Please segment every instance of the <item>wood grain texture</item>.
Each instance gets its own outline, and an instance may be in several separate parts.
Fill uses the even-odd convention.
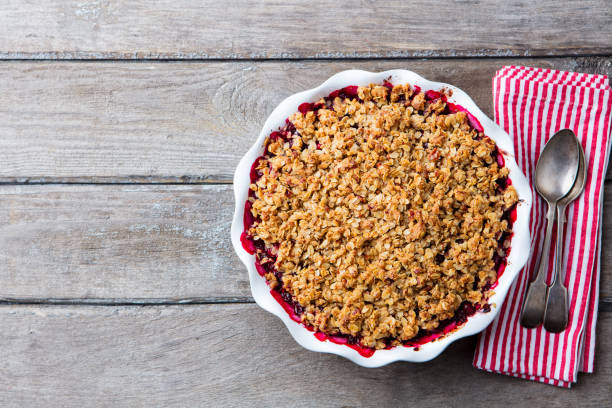
[[[380,2],[357,0],[347,2],[298,0],[255,2],[244,0],[221,2],[210,0],[157,0],[154,7],[146,0],[119,2],[103,0],[69,1],[59,0],[7,0],[0,18],[4,33],[0,38],[0,56],[6,58],[78,58],[91,59],[128,58],[145,59],[302,58],[477,56],[509,56],[610,54],[612,8],[606,0],[524,2],[519,0],[434,2],[422,0],[407,2],[399,0]]]
[[[0,62],[0,134],[2,138],[0,149],[0,183],[179,183],[230,182],[235,165],[257,136],[266,118],[276,105],[289,95],[318,85],[336,72],[353,68],[377,71],[399,68],[411,69],[430,79],[454,84],[465,90],[488,115],[492,116],[491,79],[497,69],[506,64],[520,64],[550,68],[612,75],[612,58],[597,58],[438,60],[250,62],[164,63],[140,62]]]
[[[94,185],[47,185],[43,186],[0,186],[0,300],[8,301],[119,304],[127,303],[218,302],[252,301],[246,270],[235,254],[229,239],[231,218],[233,214],[233,194],[231,185],[152,186]],[[604,217],[601,294],[603,301],[612,301],[612,218]],[[612,214],[612,189],[605,192],[605,214]]]
[[[612,312],[600,313],[596,373],[580,375],[578,384],[571,391],[476,370],[471,365],[474,347],[474,336],[452,344],[438,359],[422,364],[397,363],[377,369],[365,369],[337,356],[309,352],[297,345],[277,318],[252,305],[200,305],[196,306],[136,307],[53,307],[5,306],[0,308],[0,324],[4,331],[0,339],[0,353],[3,363],[0,372],[0,397],[4,407],[49,406],[75,407],[92,406],[142,407],[149,406],[178,407],[195,406],[218,407],[318,406],[343,407],[393,406],[444,407],[451,406],[490,407],[513,406],[519,401],[526,406],[565,407],[569,406],[596,407],[608,406],[612,375]]]
[[[239,300],[250,297],[247,273],[232,249],[229,237],[229,228],[233,212],[233,194],[230,186],[80,186],[0,186],[0,294],[2,298],[30,299],[53,298],[57,299],[92,298],[101,303],[120,302],[137,297],[139,302]]]

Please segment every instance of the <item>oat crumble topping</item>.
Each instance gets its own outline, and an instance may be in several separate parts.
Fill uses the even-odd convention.
[[[349,336],[364,346],[379,349],[404,343],[452,318],[463,303],[478,307],[486,302],[489,287],[497,278],[496,264],[505,254],[504,243],[510,228],[507,214],[517,202],[517,193],[511,185],[506,185],[508,169],[497,161],[498,153],[494,142],[470,125],[468,115],[440,97],[432,98],[407,84],[394,86],[385,83],[336,92],[314,104],[305,104],[289,118],[284,130],[272,133],[266,141],[266,153],[256,161],[245,217],[248,235],[255,244],[258,268],[273,289],[280,290],[293,302],[302,322],[325,334]]]

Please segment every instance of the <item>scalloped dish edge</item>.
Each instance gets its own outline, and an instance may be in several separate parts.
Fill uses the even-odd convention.
[[[318,87],[291,95],[280,103],[268,117],[257,139],[238,164],[234,176],[235,209],[231,229],[231,241],[238,256],[247,268],[253,297],[260,307],[280,318],[296,341],[304,348],[313,351],[337,354],[365,367],[378,367],[397,361],[424,362],[435,358],[451,343],[463,337],[475,334],[485,329],[497,315],[510,287],[527,260],[530,249],[529,220],[532,200],[530,188],[526,178],[517,166],[514,156],[514,147],[510,136],[482,112],[465,92],[449,84],[430,81],[411,71],[398,69],[375,73],[358,70],[342,71],[332,76]],[[504,273],[498,278],[494,293],[489,297],[490,313],[477,313],[469,317],[464,324],[434,340],[415,347],[396,346],[390,349],[378,350],[370,356],[365,356],[345,345],[319,339],[303,325],[294,321],[271,293],[265,279],[256,272],[254,258],[242,246],[240,239],[243,229],[244,204],[247,198],[250,181],[249,174],[252,162],[261,154],[266,137],[285,123],[285,119],[298,110],[298,106],[305,102],[313,102],[335,90],[351,85],[367,85],[371,83],[381,83],[386,80],[396,84],[406,83],[419,86],[422,91],[442,91],[447,95],[448,101],[462,106],[480,122],[486,135],[494,141],[503,157],[511,179],[520,200],[516,209],[517,215],[512,227],[511,248]]]

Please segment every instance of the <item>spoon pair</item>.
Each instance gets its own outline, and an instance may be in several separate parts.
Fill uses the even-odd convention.
[[[566,207],[580,195],[584,189],[586,178],[586,163],[583,149],[573,131],[564,128],[558,132],[548,141],[543,150],[536,166],[535,179],[535,187],[538,192],[546,201],[548,205],[546,234],[543,244],[543,250],[535,279],[531,282],[525,297],[521,319],[521,323],[524,327],[533,328],[544,322],[544,326],[547,331],[555,333],[562,332],[568,325],[568,300],[567,289],[564,285],[565,273],[563,266],[563,254],[565,211]],[[556,249],[554,259],[552,282],[550,288],[546,283],[552,235],[556,217],[557,229]]]

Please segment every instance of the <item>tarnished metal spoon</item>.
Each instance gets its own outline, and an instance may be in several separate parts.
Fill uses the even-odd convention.
[[[556,265],[551,286],[549,287],[548,291],[545,315],[544,320],[544,327],[548,332],[558,333],[563,331],[567,327],[568,321],[568,296],[567,289],[564,285],[565,277],[565,268],[563,268],[563,251],[564,237],[565,209],[569,204],[581,195],[585,187],[587,170],[584,152],[578,140],[577,141],[580,148],[579,166],[578,173],[574,185],[569,193],[557,203],[557,234],[556,255],[555,259]]]
[[[556,133],[546,144],[536,164],[535,179],[535,186],[537,191],[546,201],[548,205],[546,234],[543,244],[543,250],[535,278],[531,283],[526,294],[521,317],[521,324],[528,328],[533,328],[542,323],[545,311],[547,290],[546,279],[552,234],[556,215],[557,203],[570,192],[575,182],[579,166],[580,146],[573,132],[567,128]]]

